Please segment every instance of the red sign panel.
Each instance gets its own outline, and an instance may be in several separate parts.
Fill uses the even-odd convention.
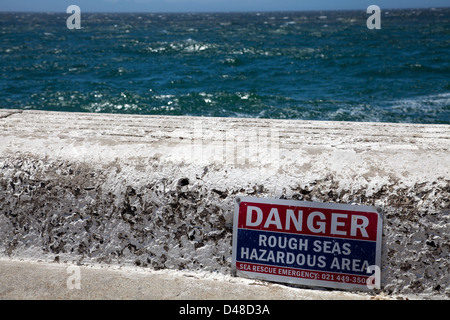
[[[233,268],[238,275],[272,281],[338,288],[367,290],[375,276],[379,279],[380,273],[382,218],[374,207],[311,202],[241,197],[236,200],[233,233]],[[374,276],[373,270],[378,270]]]

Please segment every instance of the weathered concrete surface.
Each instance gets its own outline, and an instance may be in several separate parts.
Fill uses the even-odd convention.
[[[75,274],[73,266],[60,263],[50,263],[27,261],[19,261],[0,259],[0,299],[101,299],[192,300],[349,300],[388,299],[383,295],[377,295],[324,290],[311,290],[234,277],[227,275],[188,271],[162,270],[156,271],[148,269],[132,267],[88,266],[79,266],[78,275],[79,287],[75,286]]]
[[[450,127],[446,125],[427,125],[205,118],[116,115],[3,110],[0,118],[0,254],[7,257],[39,259],[51,261],[132,265],[161,269],[218,271],[223,274],[230,274],[233,202],[235,195],[244,195],[372,205],[384,208],[382,267],[382,290],[388,294],[420,294],[450,297],[450,173]]]

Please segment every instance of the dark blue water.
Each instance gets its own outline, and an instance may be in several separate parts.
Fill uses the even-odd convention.
[[[81,30],[67,30],[66,23],[69,14],[21,13],[0,13],[0,108],[9,108],[92,112],[298,119],[434,123],[450,123],[450,8],[442,9],[382,11],[381,30],[369,30],[366,26],[366,11],[167,14],[105,14],[81,13]]]

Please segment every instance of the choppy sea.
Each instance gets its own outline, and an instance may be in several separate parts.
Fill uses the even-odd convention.
[[[366,25],[368,14],[364,11],[214,13],[81,13],[81,29],[70,30],[65,26],[69,13],[0,13],[0,108],[9,108],[106,113],[120,113],[322,120],[396,122],[450,124],[450,8],[433,9],[381,10],[381,30],[369,30]]]

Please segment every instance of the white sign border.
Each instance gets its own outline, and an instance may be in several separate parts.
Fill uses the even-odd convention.
[[[269,204],[293,206],[303,206],[312,208],[331,209],[362,212],[370,212],[378,214],[377,237],[376,241],[375,264],[381,269],[382,233],[383,215],[381,210],[377,210],[375,207],[363,205],[317,202],[306,201],[264,198],[241,196],[237,195],[235,199],[233,222],[232,253],[232,273],[246,278],[264,280],[272,282],[289,283],[299,285],[340,289],[349,290],[356,290],[373,291],[365,284],[357,284],[340,282],[300,278],[291,277],[237,270],[236,266],[238,221],[239,215],[239,207],[241,202],[249,202]],[[314,272],[319,270],[310,270]],[[381,273],[378,275],[381,277]]]

